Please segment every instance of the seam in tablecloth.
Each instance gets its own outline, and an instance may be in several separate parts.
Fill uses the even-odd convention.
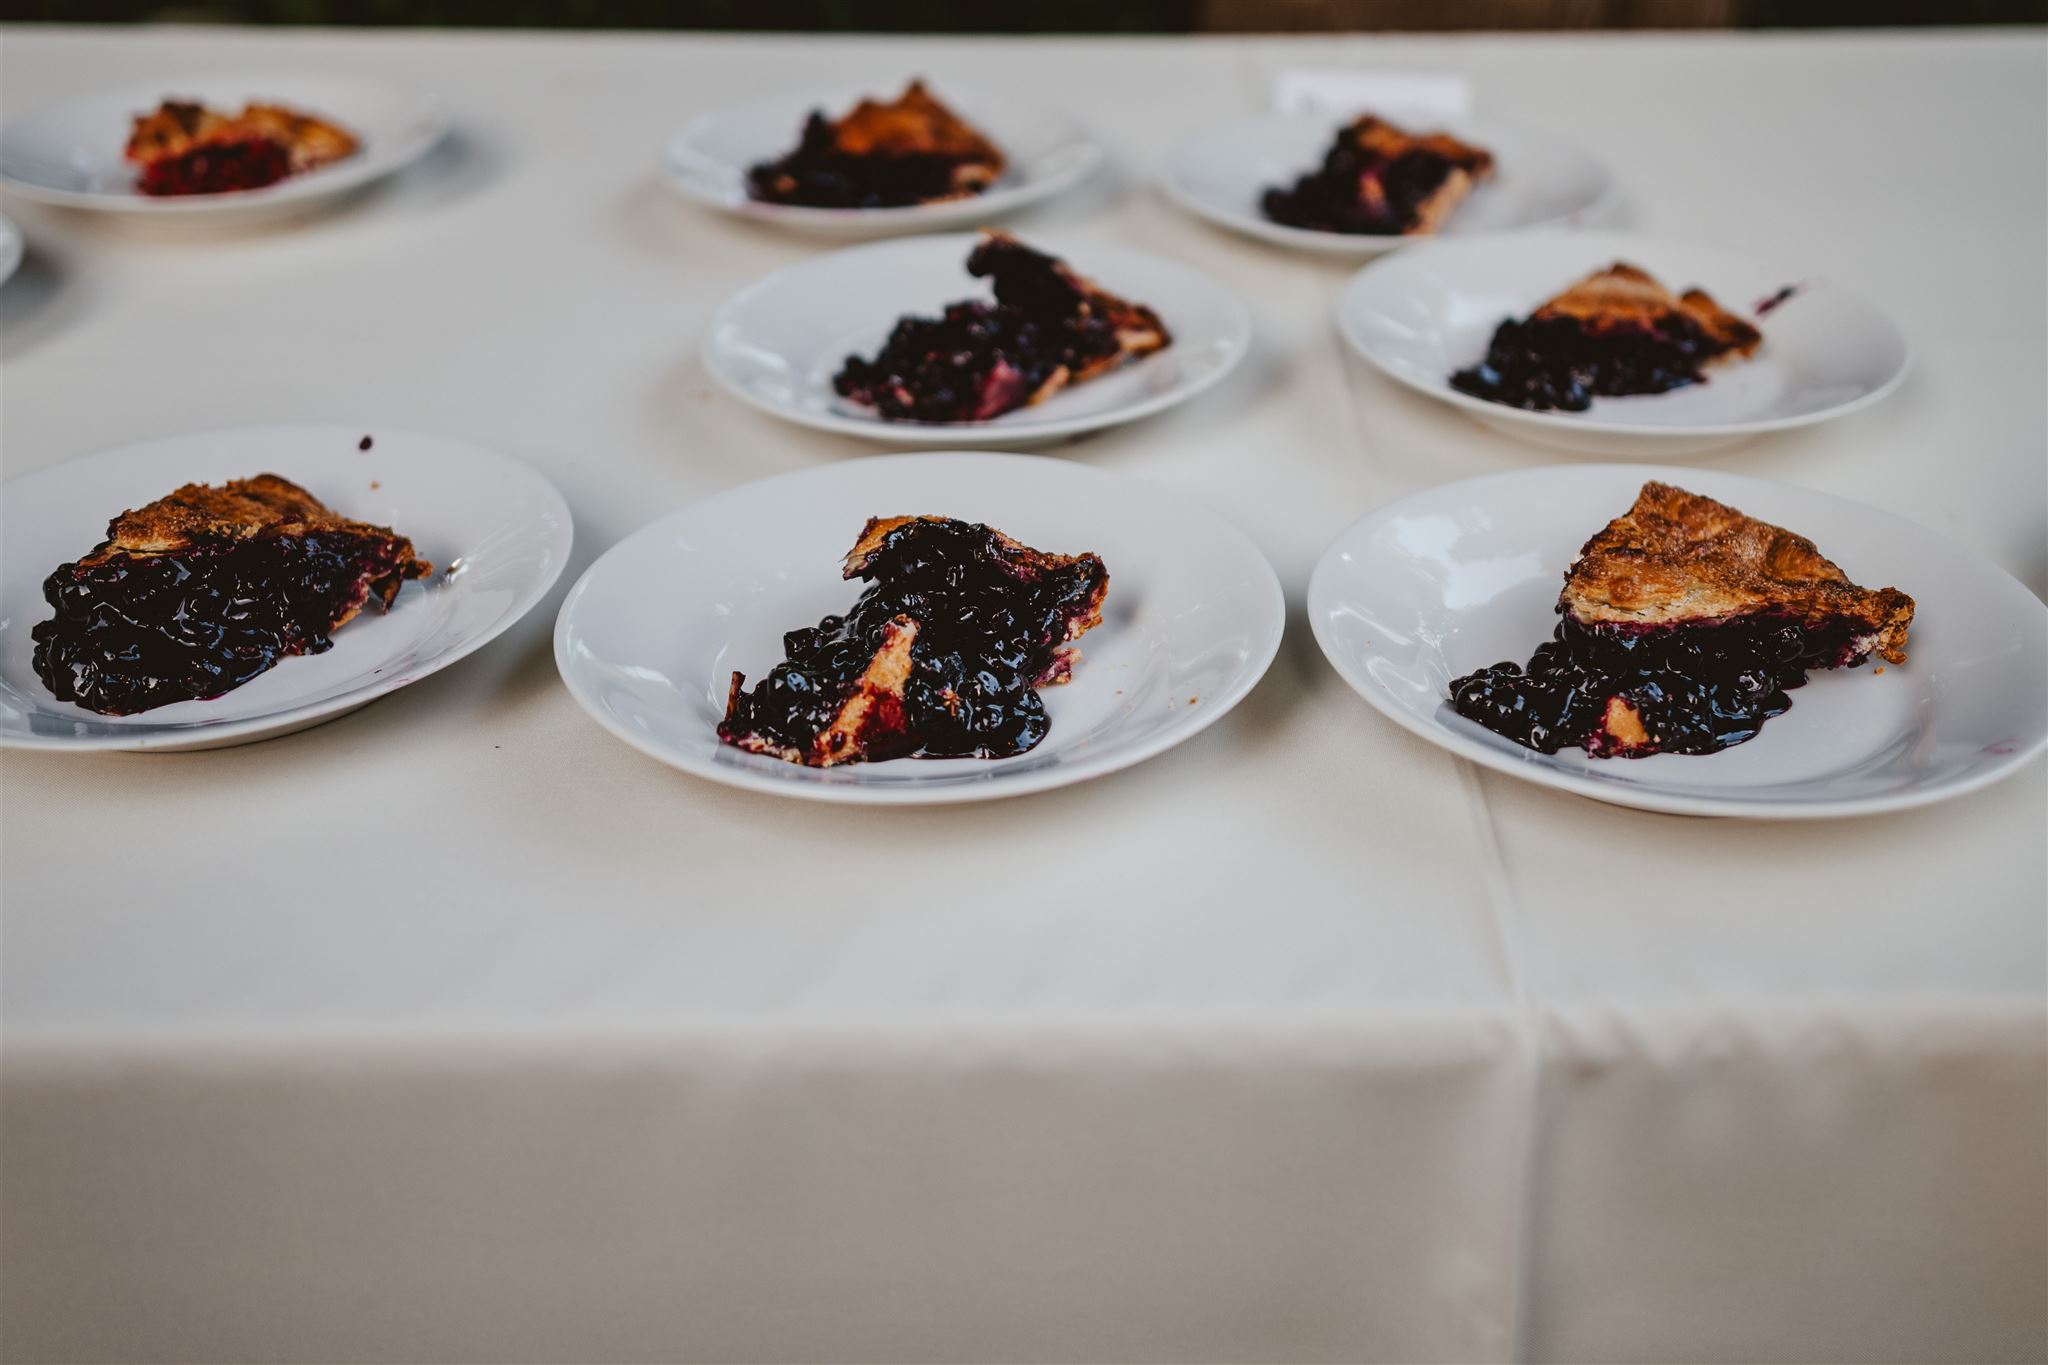
[[[1534,1184],[1542,1122],[1544,1086],[1540,1028],[1522,968],[1520,918],[1482,774],[1476,765],[1456,758],[1455,765],[1469,799],[1475,838],[1483,855],[1482,879],[1487,888],[1501,973],[1514,1007],[1522,1096],[1509,1261],[1509,1327],[1510,1359],[1528,1360],[1529,1298],[1526,1289],[1531,1273],[1535,1244]]]
[[[1474,764],[1447,755],[1464,790],[1482,862],[1481,875],[1486,887],[1499,975],[1512,1002],[1516,1053],[1512,1063],[1517,1067],[1521,1088],[1512,1220],[1505,1257],[1508,1279],[1508,1302],[1505,1314],[1508,1360],[1527,1360],[1529,1300],[1525,1289],[1530,1279],[1535,1245],[1533,1183],[1542,1118],[1543,1088],[1540,1026],[1522,969],[1518,910],[1482,774]],[[1327,335],[1336,357],[1353,448],[1369,451],[1362,411],[1366,398],[1359,385],[1360,362],[1356,362],[1338,328],[1332,324]],[[1351,269],[1320,261],[1311,267],[1319,276],[1331,275],[1330,296],[1350,277]]]

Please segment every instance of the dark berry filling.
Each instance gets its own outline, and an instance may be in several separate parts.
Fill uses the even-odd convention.
[[[1084,306],[1085,294],[1056,259],[1005,239],[979,243],[967,261],[970,274],[992,278],[996,301],[974,300],[950,304],[940,318],[904,316],[872,361],[852,354],[832,381],[839,395],[877,409],[886,419],[927,422],[984,421],[1024,405],[1063,370],[1070,375],[1118,354],[1119,342],[1112,322]]]
[[[1706,380],[1701,367],[1730,348],[1713,338],[1683,312],[1666,314],[1654,328],[1613,324],[1590,326],[1578,319],[1563,316],[1504,321],[1495,332],[1484,361],[1449,377],[1456,390],[1484,399],[1526,409],[1584,411],[1594,398],[1660,393]]]
[[[809,114],[797,148],[780,159],[752,166],[748,176],[748,194],[758,201],[824,208],[880,208],[910,206],[967,193],[981,193],[985,186],[956,183],[956,171],[964,159],[946,153],[849,153],[838,149],[833,125],[821,111]]]
[[[1805,684],[1808,670],[1855,662],[1854,638],[1867,628],[1847,618],[1832,618],[1812,627],[1784,615],[1760,614],[1714,622],[1655,627],[1588,625],[1565,613],[1552,640],[1538,647],[1526,668],[1506,661],[1456,679],[1450,685],[1451,705],[1460,714],[1520,744],[1548,754],[1575,745],[1597,757],[1711,753],[1754,738],[1766,720],[1791,708],[1787,691]],[[1625,699],[1640,718],[1648,743],[1620,744],[1604,725],[1611,698]]]
[[[63,564],[44,581],[44,594],[57,615],[32,627],[35,671],[55,696],[104,714],[132,714],[179,701],[217,697],[249,681],[290,655],[324,653],[335,621],[363,603],[372,586],[397,572],[395,543],[331,532],[299,536],[264,536],[166,554],[113,556],[94,565]]]
[[[1457,164],[1439,152],[1416,147],[1387,159],[1361,146],[1348,128],[1341,133],[1318,169],[1299,178],[1291,188],[1270,188],[1263,193],[1261,207],[1268,218],[1281,224],[1309,230],[1363,235],[1387,235],[1405,233],[1418,225],[1423,207],[1442,187]]]
[[[1089,609],[1106,571],[1092,556],[1053,569],[1020,563],[984,524],[918,520],[893,531],[859,576],[871,583],[849,611],[784,635],[785,658],[749,692],[735,692],[733,707],[717,730],[730,743],[756,735],[781,747],[808,751],[814,738],[831,724],[883,644],[891,623],[904,616],[918,624],[900,716],[889,715],[870,731],[865,757],[1004,757],[1028,751],[1043,739],[1049,724],[1038,687],[1064,677],[1069,658],[1062,649],[1071,621]]]
[[[286,178],[291,172],[289,153],[283,145],[265,138],[248,138],[239,140],[202,143],[182,153],[155,158],[140,168],[137,185],[142,193],[154,196],[209,194],[261,188]]]

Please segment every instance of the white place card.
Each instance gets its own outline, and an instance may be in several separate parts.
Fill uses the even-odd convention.
[[[1396,111],[1411,116],[1453,118],[1470,114],[1474,102],[1472,83],[1467,77],[1448,73],[1367,70],[1347,68],[1282,67],[1274,83],[1273,102],[1276,112],[1347,117],[1374,111]]]

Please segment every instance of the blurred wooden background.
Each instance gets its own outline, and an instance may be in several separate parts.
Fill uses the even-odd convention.
[[[1741,0],[1469,0],[1455,4],[1430,4],[1407,0],[1200,0],[1195,27],[1209,31],[1310,31],[1544,30],[1622,28],[1708,28],[1736,26],[1741,20]]]
[[[247,23],[993,33],[1412,31],[1881,26],[1996,23],[2048,23],[2048,0],[1013,0],[999,5],[988,0],[0,0],[0,19],[18,22],[213,21]]]

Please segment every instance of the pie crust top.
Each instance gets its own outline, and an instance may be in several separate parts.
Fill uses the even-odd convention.
[[[284,147],[294,174],[350,156],[360,144],[351,132],[327,120],[280,105],[251,102],[238,114],[224,114],[197,102],[166,99],[156,111],[135,117],[125,156],[138,164],[181,155],[202,144],[252,140],[270,141]]]
[[[339,533],[387,541],[400,547],[399,577],[420,578],[431,572],[431,564],[415,555],[410,541],[387,528],[339,517],[303,488],[275,474],[266,473],[220,485],[188,484],[140,508],[125,511],[109,524],[107,542],[77,562],[82,568],[100,564],[119,554],[140,555],[174,553],[198,547],[203,543],[242,540],[261,535],[294,536],[320,532]]]
[[[1761,333],[1754,325],[1722,308],[1707,292],[1694,287],[1677,296],[1647,272],[1627,263],[1618,262],[1590,275],[1539,307],[1531,316],[1531,321],[1554,318],[1571,318],[1594,330],[1617,329],[1654,329],[1669,314],[1678,313],[1690,318],[1712,341],[1726,348],[1721,357],[1750,355],[1761,342]]]
[[[852,110],[833,122],[836,147],[849,155],[937,155],[985,166],[991,180],[1003,170],[1004,155],[984,136],[928,91],[922,80],[913,80],[895,101],[881,101],[864,97]]]
[[[1375,115],[1367,114],[1356,120],[1349,128],[1350,135],[1360,148],[1383,160],[1390,160],[1413,151],[1424,151],[1443,158],[1467,173],[1476,181],[1485,179],[1492,174],[1494,159],[1490,151],[1441,131],[1413,134]]]
[[[1589,540],[1566,577],[1559,608],[1587,624],[1656,626],[1720,621],[1757,613],[1780,613],[1812,626],[1834,616],[1859,621],[1873,651],[1891,663],[1903,663],[1914,600],[1895,588],[1867,589],[1854,583],[1807,538],[1749,516],[1712,499],[1652,480],[1644,484],[1632,508]]]

